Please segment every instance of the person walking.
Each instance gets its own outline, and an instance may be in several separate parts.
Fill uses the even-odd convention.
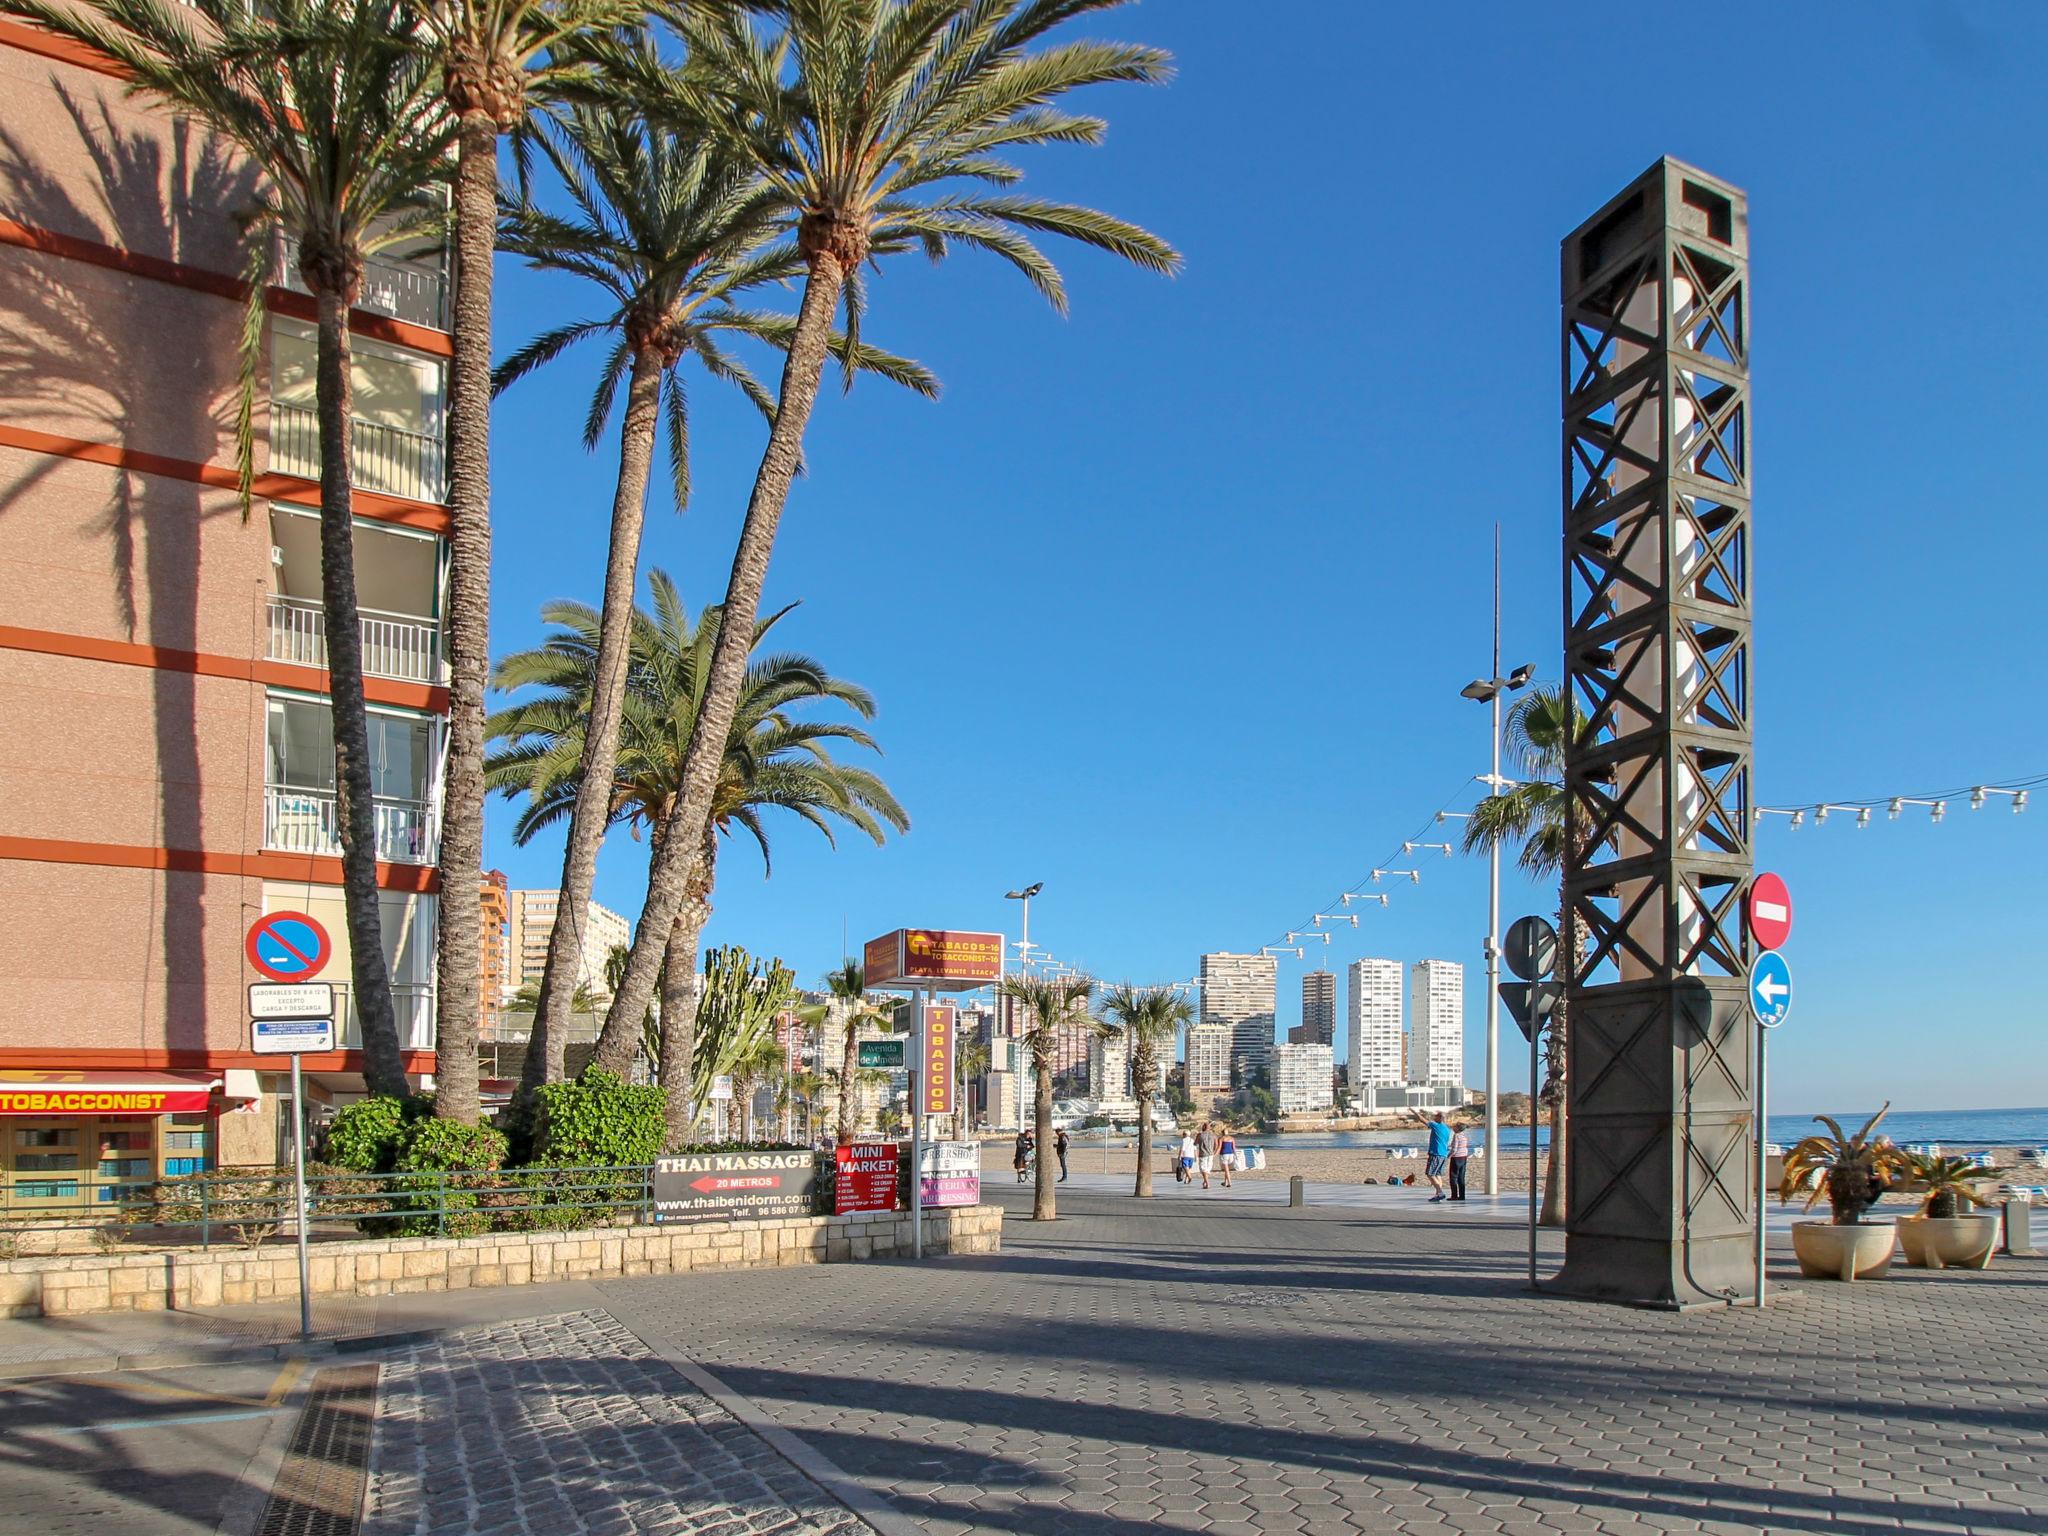
[[[1069,1139],[1066,1131],[1063,1127],[1056,1130],[1054,1147],[1059,1166],[1059,1182],[1068,1181],[1068,1161]]]
[[[1013,1166],[1016,1173],[1017,1181],[1020,1185],[1026,1183],[1033,1147],[1034,1138],[1032,1130],[1026,1129],[1019,1132],[1016,1139]]]
[[[1210,1122],[1202,1122],[1195,1139],[1197,1166],[1200,1174],[1202,1190],[1210,1189],[1210,1176],[1215,1144]]]
[[[1449,1168],[1450,1200],[1462,1202],[1466,1200],[1466,1171],[1471,1152],[1471,1138],[1468,1128],[1461,1125],[1453,1132],[1449,1145]]]
[[[1428,1123],[1428,1135],[1426,1176],[1435,1192],[1428,1203],[1439,1203],[1449,1198],[1445,1183],[1452,1140],[1452,1132],[1443,1114],[1438,1112]]]
[[[1195,1135],[1184,1129],[1180,1141],[1177,1180],[1184,1184],[1192,1184],[1197,1153]]]
[[[1233,1132],[1226,1127],[1221,1134],[1218,1149],[1218,1159],[1221,1176],[1221,1183],[1224,1188],[1232,1187],[1232,1174],[1238,1163],[1238,1152]]]

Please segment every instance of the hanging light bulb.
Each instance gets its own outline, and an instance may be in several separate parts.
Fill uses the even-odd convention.
[[[1901,814],[1904,800],[1900,797],[1894,797],[1889,801],[1888,810],[1889,819],[1897,820]]]
[[[1946,808],[1946,800],[1937,799],[1932,804],[1931,821],[1938,824],[1944,819]]]
[[[1830,807],[1826,803],[1816,807],[1814,819],[1817,825],[1825,824]]]
[[[1803,825],[1805,816],[1804,810],[1794,810],[1791,814],[1789,823],[1791,828],[1796,829]]]
[[[1982,809],[1987,797],[1985,786],[1976,786],[1971,790],[1970,807],[1973,811]]]
[[[1858,810],[1856,822],[1856,826],[1860,830],[1868,827],[1871,819],[1871,810],[1866,807]]]
[[[2024,790],[2015,792],[2012,808],[2015,814],[2022,813],[2026,808],[2028,792]]]

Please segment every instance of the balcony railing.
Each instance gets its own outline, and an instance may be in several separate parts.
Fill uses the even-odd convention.
[[[430,266],[373,256],[365,259],[365,280],[356,307],[434,329],[447,331],[447,280],[438,262]],[[278,282],[299,293],[309,292],[299,271],[299,243],[291,237],[282,237],[279,244]]]
[[[395,1017],[401,1049],[409,1050],[433,1050],[436,1046],[435,1000],[431,983],[393,983],[391,987]],[[352,983],[341,982],[334,985],[338,1047],[342,1049],[361,1049],[361,1019],[356,1009]]]
[[[439,682],[438,627],[426,618],[359,608],[363,672],[369,676],[431,684]],[[267,659],[325,669],[327,656],[322,605],[308,600],[274,595],[269,599]]]
[[[354,488],[429,502],[446,500],[445,447],[441,436],[354,418],[352,431],[351,482]],[[271,407],[270,468],[278,472],[318,480],[321,472],[318,419],[314,408],[273,401]]]
[[[277,851],[337,857],[341,852],[336,794],[329,790],[266,785],[264,847]],[[376,857],[383,861],[430,865],[437,857],[435,830],[427,803],[423,800],[378,796],[373,802]]]

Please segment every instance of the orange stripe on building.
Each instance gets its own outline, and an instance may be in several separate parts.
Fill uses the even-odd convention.
[[[0,20],[0,44],[124,80],[131,77],[125,67],[92,49],[69,39],[30,26],[7,20]]]
[[[194,1070],[217,1071],[233,1067],[273,1072],[284,1070],[279,1056],[229,1049],[0,1047],[0,1068],[27,1066],[40,1069],[123,1070]],[[365,1053],[352,1049],[327,1053],[305,1054],[301,1060],[307,1072],[362,1072]],[[407,1074],[436,1070],[436,1051],[402,1050],[400,1058]]]
[[[330,674],[326,669],[262,660],[251,660],[156,646],[5,625],[0,625],[0,650],[12,650],[160,670],[186,672],[317,692],[330,692]],[[362,681],[368,702],[443,714],[449,711],[449,695],[446,687],[367,677]]]
[[[264,878],[288,882],[339,886],[343,880],[341,858],[265,850],[249,854],[164,848],[20,836],[0,836],[0,860],[38,862]],[[375,868],[380,889],[429,894],[440,891],[439,870],[433,867],[379,862]]]
[[[0,446],[193,482],[227,490],[238,490],[240,478],[232,468],[155,454],[111,444],[75,439],[9,424],[0,424]],[[352,493],[352,508],[357,516],[446,535],[451,524],[446,506],[359,490]],[[285,500],[318,506],[320,489],[316,481],[270,471],[253,478],[252,495],[268,500]]]

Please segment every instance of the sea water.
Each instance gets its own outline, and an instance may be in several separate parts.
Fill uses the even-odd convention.
[[[1930,1111],[1891,1110],[1877,1129],[1898,1144],[1935,1143],[1958,1151],[1994,1147],[2048,1147],[2048,1108]],[[1398,1130],[1279,1133],[1259,1140],[1291,1150],[1314,1150],[1340,1148],[1421,1147],[1425,1136],[1419,1126],[1412,1130]],[[1807,1113],[1770,1115],[1769,1140],[1786,1145],[1825,1129]],[[1827,1111],[1849,1134],[1859,1130],[1874,1111],[1873,1107],[1859,1110]],[[1502,1150],[1528,1147],[1527,1127],[1503,1127],[1499,1130]],[[1548,1145],[1547,1127],[1538,1127],[1538,1145]]]

